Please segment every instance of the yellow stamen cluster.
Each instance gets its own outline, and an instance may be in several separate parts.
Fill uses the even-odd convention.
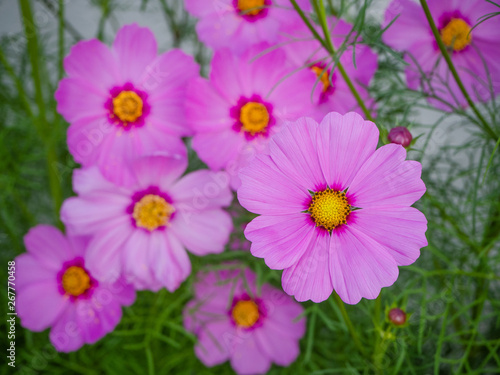
[[[232,316],[237,325],[245,328],[249,328],[253,326],[257,322],[259,318],[259,312],[257,304],[251,300],[242,300],[237,302],[232,311]]]
[[[62,284],[63,288],[66,293],[71,295],[77,297],[81,295],[87,291],[90,287],[90,278],[88,274],[82,267],[76,266],[70,266],[64,273],[62,277]]]
[[[238,0],[237,8],[244,14],[253,16],[257,15],[262,11],[265,4],[265,0]]]
[[[320,78],[320,80],[323,85],[323,92],[326,92],[330,86],[330,82],[328,72],[328,70],[320,67],[318,66],[312,66],[311,69],[316,75],[316,76]]]
[[[121,91],[113,100],[113,112],[116,117],[125,124],[136,121],[142,114],[143,108],[143,102],[139,95],[133,91]]]
[[[262,104],[257,102],[248,102],[241,108],[240,115],[240,121],[244,130],[252,135],[262,132],[265,130],[269,123],[270,117],[266,107]]]
[[[351,211],[351,209],[344,192],[334,190],[327,188],[327,189],[314,193],[308,211],[311,215],[312,218],[318,227],[321,226],[330,231],[339,226],[346,223],[347,217]]]
[[[152,231],[161,226],[165,226],[170,218],[170,217],[175,210],[165,199],[160,196],[152,194],[148,194],[143,197],[135,204],[132,215],[135,220],[137,226]]]
[[[448,24],[443,28],[441,30],[441,38],[444,44],[449,47],[452,47],[454,51],[460,51],[467,47],[471,42],[472,39],[470,33],[471,27],[463,19],[457,18],[452,18]]]

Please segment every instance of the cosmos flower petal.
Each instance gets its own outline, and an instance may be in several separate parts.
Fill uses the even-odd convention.
[[[350,186],[354,177],[362,165],[370,156],[375,151],[378,141],[379,132],[374,123],[364,120],[361,116],[356,113],[351,112],[343,116],[338,113],[330,113],[324,118],[319,127],[318,140],[318,155],[321,166],[327,182],[330,188],[337,190],[343,190]]]
[[[122,310],[120,305],[114,300],[106,300],[106,308],[104,309],[102,304],[98,302],[100,298],[102,300],[110,297],[96,296],[96,298],[89,300],[85,300],[79,301],[76,312],[81,336],[85,343],[92,344],[96,342],[107,334],[112,332],[121,319],[122,315]]]
[[[250,333],[240,337],[236,336],[232,338],[232,355],[230,360],[232,368],[240,375],[263,374],[268,371],[271,365],[271,360],[269,356],[262,353],[262,352],[254,334]]]
[[[141,157],[133,161],[131,165],[131,168],[135,177],[137,186],[139,186],[144,189],[150,186],[158,185],[162,188],[166,190],[185,172],[188,163],[183,154],[174,154],[172,155],[166,152],[159,152],[154,155]],[[169,157],[168,162],[165,161],[165,156]]]
[[[59,291],[56,279],[56,274],[54,274],[51,280],[33,282],[17,292],[16,301],[16,310],[23,326],[33,331],[41,331],[49,327],[55,323],[69,303],[68,299],[63,296]],[[16,277],[23,278],[24,272],[38,272],[32,268],[28,269],[19,268],[25,264],[23,263],[17,266]]]
[[[101,42],[96,39],[81,41],[73,46],[69,54],[64,60],[64,68],[69,77],[73,78],[77,78],[87,82],[101,91],[106,95],[109,89],[114,86],[114,83],[121,80],[118,73],[118,66],[115,57],[109,48]]]
[[[256,156],[255,158],[246,168],[242,169],[239,175],[242,181],[242,185],[238,190],[238,199],[241,205],[251,212],[268,215],[287,214],[295,213],[304,211],[309,203],[311,194],[299,186],[280,171],[272,160],[270,156],[261,154]],[[260,194],[254,194],[257,190]]]
[[[260,347],[275,364],[282,366],[287,366],[294,362],[297,357],[300,353],[299,343],[295,340],[283,340],[283,338],[280,334],[280,330],[277,330],[273,325],[268,325],[265,330],[255,332],[255,340]]]
[[[135,288],[139,290],[149,288],[154,285],[158,285],[155,280],[150,269],[149,259],[147,250],[150,244],[150,234],[145,230],[141,228],[136,228],[128,238],[120,250],[122,254],[123,272],[126,276],[127,281],[133,284]],[[163,252],[167,251],[165,240],[160,245]]]
[[[248,240],[252,241],[251,250],[252,255],[265,259],[266,265],[272,269],[284,269],[290,267],[299,261],[306,250],[309,244],[315,235],[315,226],[311,221],[309,215],[302,213],[276,216],[260,216],[251,221],[247,226],[245,230],[245,235]],[[279,237],[275,235],[279,233]]]
[[[192,146],[202,160],[204,160],[211,170],[217,171],[227,167],[232,170],[234,169],[232,165],[236,166],[236,161],[241,151],[243,150],[245,142],[244,137],[240,134],[235,132],[232,130],[209,132],[202,132],[195,134],[192,140]],[[232,174],[238,174],[235,170]]]
[[[218,209],[208,209],[201,212],[194,213],[180,211],[172,222],[170,229],[175,236],[181,241],[190,252],[199,256],[214,253],[219,253],[223,251],[226,243],[229,241],[229,237],[233,226],[231,216],[225,211]]]
[[[325,188],[325,178],[322,172],[318,158],[318,153],[316,147],[316,140],[318,132],[318,124],[313,120],[309,118],[302,118],[291,124],[287,124],[284,129],[273,137],[269,144],[269,150],[271,158],[279,169],[285,174],[292,179],[305,190],[319,190]]]
[[[123,27],[119,30],[113,43],[113,50],[116,54],[119,69],[122,80],[134,83],[139,81],[147,67],[153,62],[157,54],[157,45],[156,40],[151,31],[147,28],[140,27],[136,24],[131,24]]]
[[[329,256],[328,253],[330,237],[327,231],[315,231],[315,237],[310,243],[302,257],[297,263],[283,271],[282,278],[282,285],[285,292],[295,297],[298,301],[302,302],[310,299],[314,302],[321,302],[327,299],[331,295],[333,288],[328,263]]]
[[[81,330],[78,324],[78,317],[77,310],[75,305],[70,305],[52,327],[49,335],[51,343],[53,344],[57,351],[66,353],[78,350],[79,348],[83,346],[84,342]]]
[[[332,232],[332,238],[330,242],[329,263],[331,281],[335,290],[344,302],[351,304],[357,304],[361,298],[374,299],[379,295],[381,288],[392,285],[398,277],[398,268],[395,260],[384,247],[352,226],[346,226]]]
[[[198,342],[195,346],[195,351],[196,355],[206,366],[211,367],[222,363],[226,361],[231,357],[225,340],[231,331],[232,329],[231,324],[227,318],[223,318],[222,320],[212,322],[204,327],[206,328],[199,331]]]
[[[66,239],[60,230],[52,226],[46,225],[38,225],[32,229],[24,236],[24,244],[30,255],[31,255],[48,268],[53,270],[58,268],[62,262],[69,260],[74,254],[73,250],[69,245]]]
[[[406,151],[402,146],[394,144],[389,144],[378,149],[362,166],[357,173],[349,187],[348,197],[352,206],[365,208],[379,206],[409,206],[419,199],[425,193],[425,186],[421,178],[421,164],[414,161],[405,161]]]
[[[405,266],[414,263],[420,254],[420,249],[428,245],[425,235],[427,227],[427,221],[424,215],[416,209],[411,207],[374,207],[355,211],[351,213],[353,226],[386,248],[390,254],[394,257],[398,266]]]

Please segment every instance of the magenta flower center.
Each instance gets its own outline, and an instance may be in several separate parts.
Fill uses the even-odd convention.
[[[468,23],[464,20],[460,18],[451,18],[451,20],[440,30],[441,38],[444,44],[449,47],[456,51],[461,51],[467,47],[471,42],[472,38],[470,33],[471,29]]]
[[[239,300],[235,305],[232,310],[231,315],[234,321],[237,325],[241,327],[248,328],[252,327],[256,324],[260,317],[259,308],[257,304],[252,300]]]
[[[314,193],[311,200],[308,211],[310,214],[317,227],[322,227],[329,231],[331,231],[347,222],[347,218],[351,211],[351,208],[344,192],[334,190],[327,188],[327,189],[320,191]]]
[[[253,135],[265,132],[270,120],[270,116],[266,106],[261,103],[255,102],[248,102],[241,108],[240,115],[240,121],[242,125],[243,130]]]
[[[113,100],[113,113],[121,122],[125,124],[129,123],[134,122],[142,115],[143,111],[143,102],[139,95],[133,91],[121,91]]]
[[[167,202],[163,197],[153,194],[147,194],[141,198],[138,202],[136,202],[133,209],[132,216],[135,221],[136,226],[149,230],[150,232],[160,227],[166,226],[171,216],[175,211],[174,207]]]
[[[77,297],[83,294],[90,289],[91,285],[91,280],[89,275],[84,268],[77,266],[72,266],[67,268],[62,277],[62,286],[66,294],[73,295],[71,296]]]

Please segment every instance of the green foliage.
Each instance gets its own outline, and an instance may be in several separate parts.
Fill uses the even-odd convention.
[[[394,126],[407,125],[417,139],[409,156],[423,163],[423,175],[428,191],[417,206],[427,217],[429,224],[427,235],[429,244],[415,264],[400,268],[400,277],[393,287],[383,289],[376,301],[364,300],[355,306],[343,305],[335,295],[321,304],[304,303],[308,329],[301,343],[301,355],[289,368],[273,367],[269,374],[491,374],[500,372],[500,211],[500,162],[497,139],[481,131],[481,120],[475,113],[457,108],[450,114],[428,107],[423,93],[408,90],[403,73],[405,64],[400,56],[381,42],[382,29],[367,14],[376,1],[349,0],[314,1],[318,14],[312,18],[320,22],[328,14],[334,14],[356,25],[355,30],[379,55],[379,68],[370,91],[377,103],[377,124],[382,132],[381,142],[385,143],[387,131]],[[29,228],[39,223],[59,225],[58,212],[62,199],[71,196],[71,172],[76,167],[65,145],[67,125],[57,113],[53,96],[61,70],[61,59],[70,50],[60,35],[70,35],[72,42],[80,37],[55,6],[54,20],[59,26],[57,49],[49,45],[48,36],[38,33],[32,17],[33,1],[20,0],[25,33],[1,37],[0,42],[0,226],[0,277],[6,281],[8,261],[25,251],[22,238]],[[183,329],[182,313],[185,303],[190,300],[196,271],[237,259],[256,271],[260,281],[280,285],[280,272],[269,270],[262,260],[252,257],[248,252],[228,250],[220,255],[192,257],[193,273],[175,294],[162,290],[158,293],[140,292],[134,305],[124,309],[123,319],[115,331],[97,343],[70,354],[57,353],[49,343],[48,332],[32,333],[17,325],[17,373],[22,374],[233,374],[228,363],[208,370],[194,355],[195,337]],[[193,46],[197,59],[206,75],[210,54],[196,39],[193,20],[183,11],[181,1],[159,0],[158,5],[173,36],[173,46]],[[91,5],[101,10],[101,19],[92,20],[98,38],[105,40],[104,27],[125,6],[145,13],[155,0],[144,0],[126,5],[110,0],[91,0]],[[384,315],[385,307],[395,305],[412,314],[407,325],[401,328],[392,327]],[[478,106],[478,111],[493,131],[500,135],[498,102]],[[231,209],[238,212],[233,239],[244,239],[240,226],[254,218],[235,203]],[[200,169],[204,164],[191,152],[189,169]],[[447,135],[464,134],[465,141],[452,143]],[[2,304],[6,302],[6,287],[0,290]],[[0,331],[6,332],[5,319],[1,319]],[[10,368],[2,365],[1,372],[9,373]]]

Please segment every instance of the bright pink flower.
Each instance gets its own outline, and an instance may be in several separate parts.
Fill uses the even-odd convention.
[[[184,326],[199,338],[195,348],[196,355],[206,366],[211,367],[229,360],[236,374],[263,374],[268,371],[272,362],[282,366],[287,366],[295,360],[300,352],[299,341],[304,334],[306,322],[304,318],[298,319],[303,311],[302,306],[281,291],[265,283],[257,293],[255,274],[248,269],[245,271],[229,270],[200,274],[199,281],[194,285],[196,298],[188,303],[184,311]]]
[[[28,252],[16,257],[16,310],[23,326],[33,331],[43,331],[51,326],[50,339],[57,350],[63,352],[75,351],[85,344],[93,344],[114,329],[121,319],[123,306],[131,305],[135,299],[135,290],[121,279],[111,283],[96,280],[92,273],[88,271],[85,259],[85,254],[87,243],[86,239],[70,236],[66,237],[56,228],[44,225],[39,225],[29,231],[24,240]]]
[[[79,196],[65,200],[61,212],[61,220],[76,233],[94,236],[89,245],[86,259],[89,270],[97,277],[105,278],[112,274],[122,274],[138,289],[157,290],[164,287],[173,292],[191,272],[191,265],[185,248],[197,255],[222,252],[232,230],[232,221],[229,214],[221,208],[230,204],[232,197],[226,176],[205,170],[198,170],[180,178],[187,165],[185,158],[172,158],[157,155],[140,158],[130,165],[135,182],[127,187],[114,184],[104,178],[96,167],[73,171],[73,189]]]
[[[187,81],[198,74],[199,69],[193,58],[178,50],[172,50],[158,56],[156,40],[150,30],[133,24],[121,28],[118,33],[111,49],[96,39],[80,42],[75,45],[63,62],[68,77],[61,80],[55,95],[58,111],[70,124],[68,131],[68,144],[69,150],[77,162],[85,166],[97,165],[103,174],[108,177],[113,176],[118,182],[129,181],[131,177],[126,174],[126,163],[140,156],[158,151],[167,151],[175,153],[185,153],[185,147],[180,138],[191,134],[185,123],[183,106]]]
[[[242,184],[238,191],[238,197],[241,204],[250,211],[261,215],[248,224],[244,234],[252,242],[251,251],[254,256],[263,258],[271,269],[283,269],[282,282],[284,290],[301,301],[310,299],[316,303],[327,299],[334,289],[345,302],[355,304],[363,297],[371,299],[376,298],[382,287],[393,285],[398,275],[398,265],[409,265],[418,258],[420,248],[427,245],[425,234],[427,223],[423,214],[410,206],[424,194],[425,186],[420,177],[422,165],[414,161],[405,161],[406,151],[402,146],[393,144],[386,145],[376,150],[379,133],[374,123],[363,120],[357,113],[349,113],[344,116],[331,112],[319,125],[312,119],[304,118],[292,123],[272,138],[269,144],[269,155],[258,155],[240,174]]]
[[[310,97],[312,84],[308,72],[304,71],[287,77],[291,70],[287,67],[286,57],[283,51],[264,52],[266,47],[262,45],[250,50],[241,57],[236,56],[228,50],[217,51],[212,61],[210,79],[196,78],[191,81],[187,90],[186,105],[186,114],[188,121],[195,131],[192,146],[200,158],[213,170],[225,169],[231,177],[231,185],[235,190],[239,185],[238,170],[252,158],[256,152],[265,150],[269,136],[278,131],[284,120],[294,120],[309,113],[312,105]],[[259,58],[259,52],[264,53]]]
[[[312,78],[313,84],[310,90],[314,90],[315,111],[312,115],[317,121],[321,121],[326,114],[333,111],[343,114],[352,111],[363,114],[356,100],[347,84],[337,69],[334,69],[335,62],[327,52],[314,37],[306,24],[302,23],[288,28],[281,34],[280,41],[289,58],[297,68],[303,68],[308,71]],[[361,97],[368,108],[374,109],[375,105],[367,90],[378,66],[376,54],[366,45],[359,44],[360,38],[354,47],[350,46],[354,41],[354,36],[352,32],[352,25],[330,16],[329,21],[332,41],[338,52],[345,41],[350,36],[346,43],[347,49],[343,50],[340,60],[347,74],[352,81]],[[319,25],[317,29],[319,34],[324,35]]]
[[[237,54],[247,50],[251,45],[263,42],[273,43],[277,41],[280,30],[284,27],[302,22],[289,0],[219,0],[215,1],[199,0],[186,0],[185,5],[188,12],[199,19],[196,29],[199,38],[202,42],[216,50],[223,48],[229,48]],[[298,4],[306,12],[310,10],[311,6],[308,0],[297,0]]]
[[[497,35],[500,28],[500,17],[494,17],[472,29],[481,16],[499,10],[492,4],[483,0],[433,0],[428,4],[435,23],[439,30],[443,43],[449,47],[452,60],[468,92],[475,101],[487,101],[500,92],[500,41]],[[425,93],[438,96],[441,100],[432,99],[428,100],[439,109],[450,110],[449,106],[442,102],[443,100],[455,106],[467,107],[468,105],[451,74],[434,38],[421,5],[409,0],[394,0],[386,11],[384,27],[398,17],[383,35],[384,42],[398,50],[406,52],[405,61],[410,64],[406,69],[407,83],[412,90],[421,86]]]

